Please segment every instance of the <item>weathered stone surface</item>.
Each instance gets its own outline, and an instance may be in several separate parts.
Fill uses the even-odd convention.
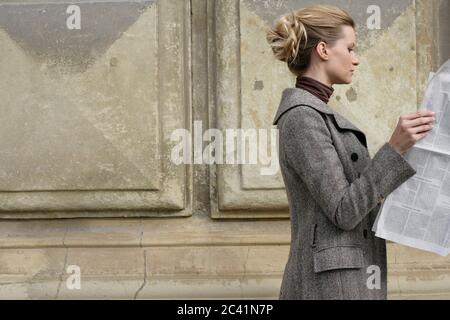
[[[165,210],[167,215],[190,215],[186,197],[190,187],[187,167],[174,165],[170,160],[171,148],[170,136],[174,130],[185,127],[186,113],[190,107],[188,91],[190,83],[185,75],[190,70],[189,63],[185,58],[189,50],[189,16],[185,3],[177,1],[150,2],[101,2],[80,3],[82,24],[80,30],[67,30],[65,19],[56,19],[69,16],[65,11],[69,4],[51,2],[2,4],[0,31],[0,74],[8,77],[8,81],[0,84],[1,110],[3,115],[0,120],[0,142],[3,147],[0,162],[0,210],[9,212],[0,214],[0,218],[22,218],[108,216],[124,215],[113,210],[132,211],[124,216],[159,216],[154,210]],[[70,52],[78,52],[77,61],[72,61]],[[82,69],[71,70],[74,63]],[[103,211],[99,215],[85,211]]]

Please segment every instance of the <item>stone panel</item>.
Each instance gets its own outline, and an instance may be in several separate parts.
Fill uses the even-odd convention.
[[[0,204],[1,218],[52,217],[123,216],[115,210],[129,211],[126,216],[147,216],[158,215],[157,210],[164,215],[188,215],[189,166],[175,166],[170,159],[171,147],[170,137],[174,130],[184,128],[190,112],[189,77],[189,3],[178,1],[149,1],[144,1],[4,2],[0,2],[0,75],[8,80],[0,83],[0,109],[3,115],[0,120]],[[78,9],[79,29],[73,29],[72,20],[74,4]]]

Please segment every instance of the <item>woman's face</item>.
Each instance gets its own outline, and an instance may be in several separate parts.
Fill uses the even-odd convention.
[[[359,64],[359,59],[354,51],[356,43],[355,30],[350,26],[343,26],[342,31],[343,37],[333,43],[328,49],[329,58],[326,64],[326,71],[332,84],[349,84],[352,82],[353,72]]]

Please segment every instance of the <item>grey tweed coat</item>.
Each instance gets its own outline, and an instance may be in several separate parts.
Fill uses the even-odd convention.
[[[348,120],[310,93],[302,89],[292,88],[285,90],[273,124],[279,127],[279,160],[288,198],[291,217],[291,244],[289,256],[284,272],[279,299],[299,300],[304,299],[387,299],[387,278],[386,245],[385,240],[375,237],[372,227],[384,198],[417,173],[403,156],[395,151],[389,143],[385,143],[372,159],[368,152],[365,134]]]

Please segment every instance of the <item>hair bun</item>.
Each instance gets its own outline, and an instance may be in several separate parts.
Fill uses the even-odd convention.
[[[274,28],[267,32],[267,41],[271,47],[275,57],[281,61],[290,63],[294,61],[298,53],[299,46],[304,37],[306,40],[306,31],[301,21],[293,13],[285,16],[279,19]]]

